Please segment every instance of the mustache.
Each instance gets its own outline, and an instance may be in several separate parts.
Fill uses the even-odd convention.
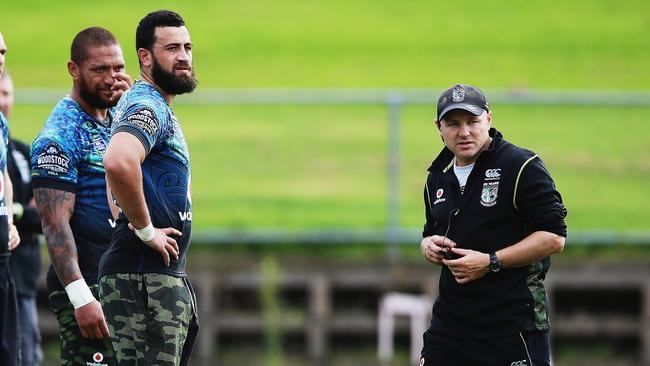
[[[189,63],[184,61],[179,61],[174,65],[174,69],[176,70],[180,69],[189,70],[191,71],[193,69],[192,64]]]

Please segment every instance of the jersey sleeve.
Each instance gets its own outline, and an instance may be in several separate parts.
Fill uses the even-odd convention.
[[[164,117],[163,113],[159,112],[155,106],[144,103],[133,103],[114,121],[112,128],[112,135],[118,132],[126,132],[132,134],[140,140],[148,154],[151,150],[161,138],[165,125],[166,118]]]
[[[79,148],[74,143],[80,139],[67,135],[66,132],[70,134],[76,133],[76,131],[65,130],[50,134],[46,133],[40,135],[33,141],[30,155],[31,165],[32,186],[35,188],[51,188],[58,189],[70,192],[75,192],[78,178],[78,166],[80,159],[80,153]]]
[[[563,203],[561,195],[557,190],[554,183],[541,158],[535,156],[528,161],[521,169],[518,180],[515,187],[515,207],[522,213],[526,224],[533,232],[538,231],[544,231],[551,232],[564,237],[567,237],[567,227],[564,220],[567,214],[567,211]]]
[[[9,129],[8,122],[4,116],[2,118],[2,136],[5,149],[5,152],[8,147],[9,141]]]

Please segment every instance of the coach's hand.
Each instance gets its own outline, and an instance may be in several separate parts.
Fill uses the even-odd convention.
[[[169,266],[170,260],[170,255],[174,256],[175,259],[178,260],[179,251],[179,247],[175,239],[170,236],[180,237],[183,234],[178,230],[170,227],[161,229],[156,228],[153,240],[143,242],[148,246],[158,252],[163,256],[165,266]],[[131,223],[127,224],[131,230],[135,230]]]
[[[97,300],[93,300],[93,301],[75,310],[75,318],[81,331],[83,337],[94,339],[102,339],[110,336],[109,330],[100,304]]]
[[[423,238],[421,242],[421,252],[424,257],[430,262],[435,264],[442,265],[444,257],[439,252],[450,250],[455,247],[456,247],[456,243],[450,239],[443,236],[434,235],[427,237]]]
[[[449,268],[458,283],[463,284],[476,280],[484,276],[488,272],[489,258],[488,254],[472,250],[457,248],[451,248],[450,250],[454,253],[463,257],[452,260],[443,259],[441,262]]]

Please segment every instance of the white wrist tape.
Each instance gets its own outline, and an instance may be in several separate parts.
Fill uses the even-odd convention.
[[[13,205],[13,214],[17,220],[20,220],[22,217],[24,213],[24,207],[21,203],[17,202],[14,202]]]
[[[75,309],[75,310],[95,300],[94,296],[83,278],[74,281],[65,286],[65,289],[70,300]]]
[[[151,222],[150,224],[145,227],[141,229],[136,229],[134,230],[137,237],[138,236],[144,243],[153,239],[155,235],[155,229]]]

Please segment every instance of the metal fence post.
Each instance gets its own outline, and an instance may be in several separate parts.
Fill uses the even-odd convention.
[[[392,264],[399,259],[400,221],[400,146],[401,112],[402,100],[400,92],[395,91],[390,91],[387,96],[388,118],[388,136],[387,179],[387,229],[386,227],[387,255],[388,259]]]

